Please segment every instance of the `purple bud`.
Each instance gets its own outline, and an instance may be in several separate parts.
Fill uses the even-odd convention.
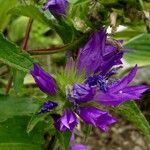
[[[49,74],[41,69],[40,66],[39,66],[36,64],[34,64],[34,68],[31,72],[31,74],[33,77],[36,83],[42,92],[43,91],[45,93],[47,93],[49,95],[55,95],[57,90],[57,85],[53,77]]]
[[[87,123],[93,125],[94,127],[98,127],[100,129],[105,132],[108,131],[108,126],[116,122],[116,119],[108,114],[109,113],[98,109],[94,107],[81,107],[78,115]]]
[[[40,112],[38,114],[49,112],[54,108],[58,106],[59,105],[55,102],[51,101],[48,101],[44,102],[44,103],[41,108]]]
[[[48,10],[56,17],[60,17],[66,14],[66,10],[67,10],[69,4],[67,0],[48,0],[48,1],[44,7],[44,10]]]
[[[86,102],[91,101],[96,93],[96,91],[95,87],[91,87],[87,84],[73,84],[75,85],[71,88],[73,89],[69,89],[68,96],[69,100],[74,103],[74,102],[78,104]]]
[[[69,130],[71,133],[77,124],[77,119],[75,115],[71,110],[67,109],[66,109],[63,114],[60,118],[53,120],[56,122],[54,124],[57,130],[61,131],[59,132],[65,132],[63,131]]]

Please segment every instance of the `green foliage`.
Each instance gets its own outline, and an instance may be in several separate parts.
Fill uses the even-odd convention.
[[[2,122],[8,119],[8,118],[12,118],[16,116],[30,116],[36,112],[39,107],[39,105],[36,100],[26,97],[21,97],[15,96],[17,97],[13,96],[15,97],[11,96],[8,96],[0,95],[0,122]]]
[[[19,116],[17,117],[11,118],[4,122],[0,123],[0,149],[3,150],[41,150],[43,149],[42,146],[44,142],[43,136],[44,134],[42,129],[43,127],[43,125],[41,124],[35,128],[35,129],[32,133],[28,134],[27,134],[25,129],[26,129],[27,124],[29,120],[29,117],[25,116],[21,116],[20,118]]]
[[[141,34],[131,39],[127,42],[125,43],[124,47],[128,49],[129,52],[125,55],[125,60],[130,64],[138,64],[139,66],[150,65],[150,34]]]
[[[56,135],[59,141],[60,146],[62,149],[63,150],[69,150],[69,146],[71,135],[71,133],[69,132],[65,132],[61,133],[59,131]]]
[[[10,10],[8,9],[10,9],[14,7],[17,3],[17,0],[0,0],[0,32],[2,32],[5,28],[9,21],[10,17],[11,16],[6,13]]]
[[[5,38],[1,33],[0,36],[0,60],[5,63],[16,69],[26,72],[28,72],[31,68],[33,63],[33,59],[27,54],[20,51],[22,50],[18,47],[13,43],[12,43]]]
[[[131,101],[129,102],[127,102],[118,107],[114,108],[114,111],[121,115],[123,118],[129,121],[133,124],[139,129],[140,129],[147,138],[150,139],[150,126],[144,115],[142,113],[138,107],[135,102]]]
[[[26,17],[23,16],[19,17],[12,22],[9,26],[9,34],[8,32],[10,40],[14,42],[18,42],[22,40],[24,36],[26,27],[27,27],[27,24],[29,19]]]

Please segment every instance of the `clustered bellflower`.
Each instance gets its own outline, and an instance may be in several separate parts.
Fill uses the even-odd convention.
[[[66,12],[67,9],[69,4],[67,0],[47,0],[49,1],[45,4],[44,9],[44,10],[48,10],[56,17],[58,17],[65,16]]]
[[[144,91],[145,92],[148,88],[147,86],[139,85],[129,85],[135,76],[137,71],[137,65],[131,69],[129,73],[121,79],[113,79],[112,75],[116,74],[122,64],[121,60],[125,51],[118,51],[118,48],[111,44],[107,43],[107,34],[105,29],[101,30],[93,33],[90,37],[88,41],[85,46],[80,49],[76,62],[75,63],[71,56],[66,66],[65,71],[74,70],[72,67],[76,68],[74,74],[76,74],[76,78],[81,75],[85,74],[84,78],[82,83],[75,83],[72,85],[68,85],[66,80],[66,87],[67,91],[66,97],[66,103],[69,103],[69,106],[64,104],[62,115],[54,117],[54,124],[55,128],[61,132],[68,131],[73,132],[78,123],[78,117],[80,117],[84,122],[93,126],[105,132],[108,131],[110,125],[116,122],[116,118],[110,115],[107,111],[99,109],[93,106],[89,106],[90,102],[95,102],[99,105],[110,106],[115,107],[121,104],[126,101],[134,100],[138,100]],[[50,95],[57,95],[57,91],[59,91],[58,85],[53,77],[44,71],[36,64],[35,64],[33,69],[31,73],[40,89],[44,92]],[[47,105],[44,104],[40,112],[47,112],[52,111],[53,107],[56,107],[56,104]],[[50,101],[47,103],[55,103]],[[117,42],[122,43],[122,40]]]

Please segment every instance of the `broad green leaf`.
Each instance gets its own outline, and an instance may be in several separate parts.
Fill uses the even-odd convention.
[[[62,150],[69,150],[69,145],[70,143],[71,133],[67,131],[62,133],[58,132],[58,134],[56,135],[59,141],[60,146]]]
[[[0,123],[0,150],[42,150],[42,144],[44,143],[43,136],[44,136],[43,129],[44,125],[42,124],[41,124],[35,128],[35,129],[32,133],[28,134],[26,132],[26,127],[28,123],[29,119],[29,117],[25,116],[23,117],[17,117],[11,118],[4,122]]]
[[[10,17],[11,16],[6,13],[10,10],[8,9],[10,9],[14,7],[16,5],[17,1],[18,0],[0,0],[0,31],[4,31],[3,30],[6,26],[9,20]]]
[[[18,97],[8,96],[0,95],[0,122],[2,122],[8,119],[9,118],[11,118],[15,116],[22,116],[26,115],[30,116],[34,114],[34,112],[35,114],[37,110],[39,107],[39,103],[38,105],[37,101],[27,97]]]
[[[150,34],[142,34],[140,35],[135,37],[130,40],[126,43],[125,44],[124,46],[127,50],[128,48],[128,54],[127,52],[124,58],[128,63],[132,65],[133,64],[138,64],[139,66],[150,65]]]
[[[150,139],[150,126],[144,115],[142,113],[134,101],[129,101],[131,102],[127,102],[122,105],[118,107],[114,108],[115,113],[116,112],[124,118],[132,123],[139,129],[140,129],[147,138]]]
[[[5,63],[16,69],[26,72],[28,72],[32,67],[33,61],[31,57],[26,53],[21,52],[21,49],[13,43],[9,41],[1,34],[0,35],[0,60]]]

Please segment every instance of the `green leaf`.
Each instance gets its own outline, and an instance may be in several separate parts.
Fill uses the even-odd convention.
[[[38,124],[41,122],[45,122],[46,121],[49,125],[50,128],[50,124],[51,125],[53,121],[50,115],[48,114],[42,114],[36,115],[38,114],[34,115],[33,115],[30,120],[27,127],[27,133],[30,133],[37,125]]]
[[[14,7],[17,3],[17,0],[0,0],[0,31],[3,31],[9,21],[10,15],[7,14],[7,13],[9,10],[10,9]]]
[[[26,73],[22,71],[15,69],[13,69],[13,84],[14,90],[18,93],[23,86],[23,84]]]
[[[43,124],[41,124],[38,126],[36,128],[32,133],[28,134],[26,132],[26,127],[29,120],[29,117],[25,116],[23,117],[19,117],[11,118],[4,122],[0,123],[0,150],[42,150],[42,144],[44,143],[43,136],[44,135],[43,130],[44,132],[43,127],[44,127]]]
[[[134,124],[137,128],[141,130],[146,137],[150,139],[150,126],[144,115],[142,113],[134,101],[129,101],[131,102],[127,102],[122,105],[118,107],[114,108],[115,113],[116,112],[124,118]]]
[[[39,7],[34,5],[26,5],[24,6],[18,6],[13,8],[8,12],[10,13],[19,16],[17,15],[21,16],[20,15],[29,17],[33,19],[37,20],[45,24],[46,24],[51,27],[54,28],[55,24],[50,20],[49,20]]]
[[[33,60],[30,56],[26,53],[21,52],[21,49],[18,47],[13,43],[9,41],[1,34],[0,35],[0,60],[5,63],[16,69],[26,72],[27,72],[32,68]]]
[[[70,143],[71,133],[67,131],[62,133],[58,132],[58,134],[56,135],[59,141],[60,146],[62,150],[69,150],[69,145]]]
[[[17,15],[21,15],[29,17],[35,20],[37,20],[47,25],[52,29],[55,30],[62,39],[65,42],[63,43],[67,43],[73,41],[74,35],[74,30],[75,30],[73,26],[70,24],[66,22],[61,20],[59,23],[59,25],[56,21],[48,19],[48,18],[43,11],[39,7],[32,5],[28,5],[26,6],[19,6],[15,7],[9,11],[9,13]]]
[[[140,34],[140,35],[133,38],[126,43],[125,43],[124,47],[130,51],[125,55],[124,59],[130,64],[132,65],[133,64],[138,64],[139,66],[150,65],[150,34]]]
[[[34,114],[37,110],[39,108],[39,104],[34,100],[30,98],[26,97],[18,97],[8,96],[0,95],[0,122],[2,122],[8,119],[9,118],[11,118],[15,116],[22,116],[26,115],[30,116]]]

